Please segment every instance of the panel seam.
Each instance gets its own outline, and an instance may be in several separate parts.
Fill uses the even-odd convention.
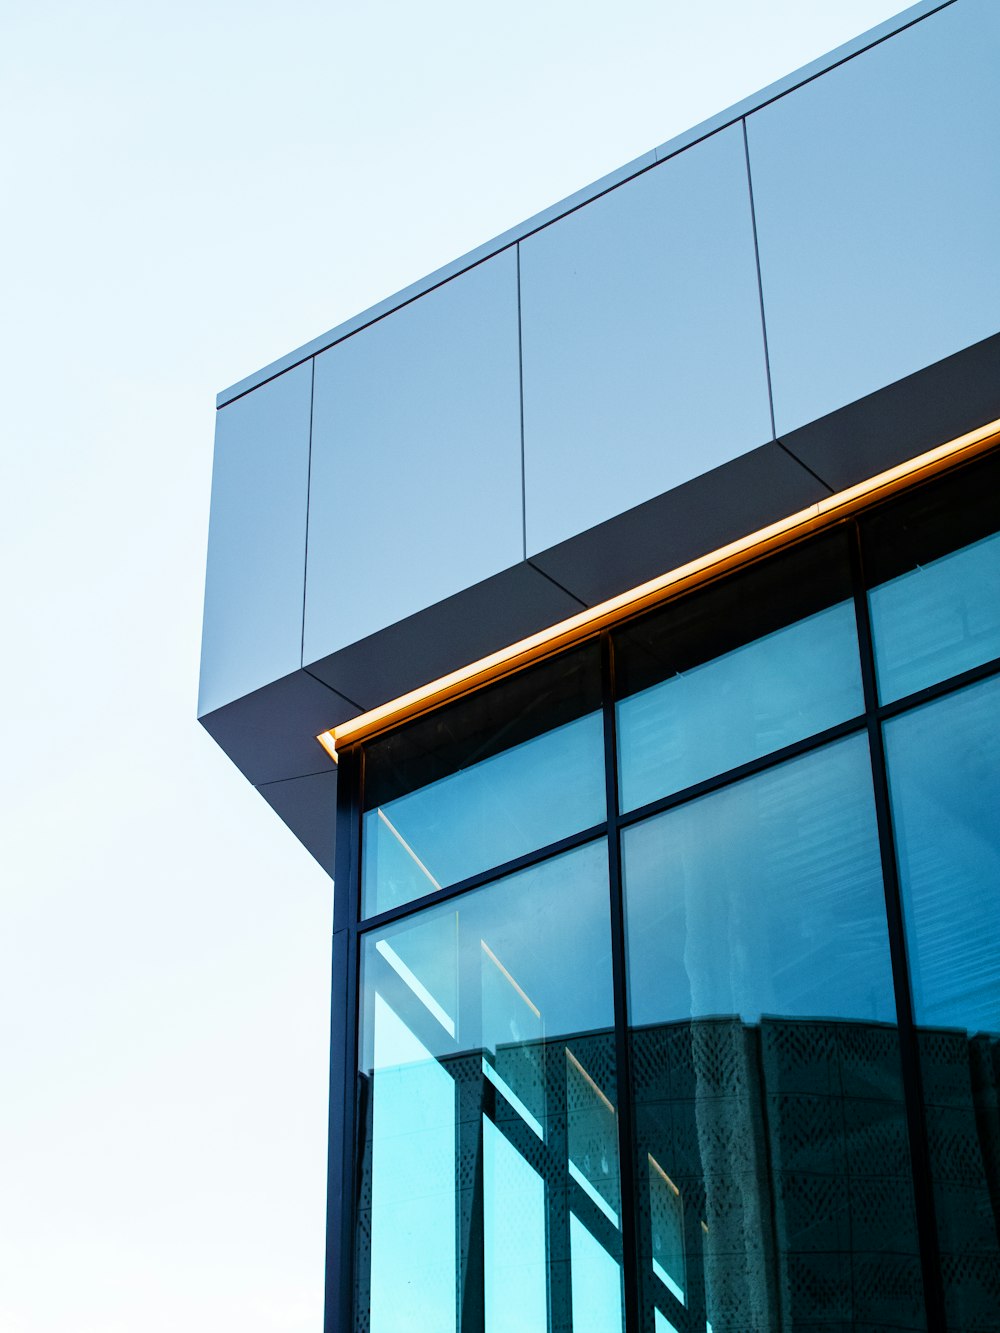
[[[308,565],[309,519],[311,500],[311,469],[315,392],[315,374],[316,362],[314,356],[311,360],[310,401],[308,443],[304,552],[303,561],[303,583],[300,646],[300,667],[304,667],[304,650]]]
[[[534,562],[530,557],[525,556],[526,563],[537,573],[547,580],[577,603],[582,609],[588,609],[588,604],[557,580],[537,565]]]
[[[739,114],[735,114],[715,125],[712,117],[703,124],[712,127],[699,132],[702,127],[696,125],[675,138],[683,138],[688,132],[694,137],[669,151],[665,151],[662,157],[656,156],[662,149],[666,149],[674,140],[648,150],[636,161],[642,161],[652,154],[655,160],[637,168],[634,172],[575,203],[568,202],[588,189],[597,186],[600,182],[593,182],[552,207],[557,208],[566,203],[566,210],[542,221],[538,220],[538,215],[521,223],[528,229],[521,234],[506,240],[499,237],[484,242],[481,248],[489,251],[470,261],[465,266],[431,283],[425,288],[403,299],[389,309],[365,319],[365,311],[358,316],[363,322],[346,331],[330,330],[312,342],[318,342],[327,337],[331,340],[317,347],[310,343],[291,351],[288,356],[299,358],[272,371],[270,365],[252,373],[220,393],[218,397],[248,380],[254,380],[254,374],[262,377],[215,405],[218,411],[309,360],[350,338],[443,286],[447,283],[467,273],[560,221],[658,166],[759,112],[863,55],[954,5],[958,0],[941,0],[940,4],[878,38],[794,83]],[[724,117],[735,108],[724,108],[718,115]],[[752,100],[752,96],[734,105],[738,106]],[[460,264],[467,256],[461,256],[455,262]],[[429,281],[434,275],[425,275],[424,281]],[[791,78],[800,71],[791,71]],[[487,248],[496,243],[496,250]],[[761,88],[756,96],[767,90]],[[410,286],[419,285],[420,279]],[[630,164],[626,164],[623,169],[627,170]]]
[[[834,486],[827,482],[786,445],[781,439],[775,439],[775,442],[782,451],[797,464],[805,470],[832,495],[835,494]]]
[[[522,323],[521,278],[520,241],[515,244],[516,268],[517,302],[519,412],[521,488],[522,558],[527,559],[526,512],[526,479],[525,456],[524,405],[523,344]]]
[[[302,666],[304,673],[346,702],[363,713],[366,709],[341,691],[330,685],[324,680],[309,669]]]
[[[772,439],[777,439],[769,348],[764,300],[756,214],[748,140],[747,118],[743,115],[741,122],[747,180],[754,254],[763,346],[766,381]]]

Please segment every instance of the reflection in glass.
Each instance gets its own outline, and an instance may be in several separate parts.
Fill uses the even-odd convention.
[[[361,1203],[357,1233],[357,1327],[380,1333],[406,1329],[483,1329],[488,1333],[542,1333],[549,1328],[614,1330],[621,1327],[621,1232],[607,849],[602,839],[364,936],[362,960],[361,1087]]]
[[[704,590],[622,632],[616,640],[616,672],[621,699],[617,704],[621,807],[630,810],[724,772],[860,714],[863,704],[856,628],[845,553],[840,535],[767,563],[721,585]]]
[[[378,1072],[378,1097],[374,1106],[372,1135],[382,1146],[371,1175],[371,1254],[370,1288],[372,1329],[398,1329],[420,1333],[429,1328],[454,1329],[454,1283],[455,1249],[454,1208],[456,1127],[453,1082],[416,1036],[380,996],[374,996],[374,1067]],[[409,1257],[405,1267],[396,1260],[404,1252]]]
[[[995,534],[908,572],[870,591],[870,599],[880,695],[884,702],[892,701],[984,661],[1000,656],[1000,534]]]
[[[919,1023],[1000,1034],[1000,959],[994,927],[1000,915],[1000,678],[995,678],[887,722],[885,736],[916,1018]]]
[[[866,570],[872,586],[869,596],[880,700],[889,703],[1000,655],[1000,513],[996,499],[1000,482],[1000,463],[989,458],[876,513],[865,525]]]
[[[891,720],[884,726],[893,815],[920,1052],[938,1230],[949,1319],[953,1327],[988,1328],[1000,1306],[1000,966],[996,928],[1000,914],[1000,678],[996,677]]]
[[[547,1333],[547,1298],[545,1230],[546,1224],[544,1180],[485,1115],[482,1122],[483,1143],[484,1283],[485,1327],[493,1333]]]
[[[443,888],[601,822],[605,816],[603,736],[597,654],[593,644],[431,715],[372,744],[367,752],[365,778],[366,810],[363,819],[363,912],[367,917]]]
[[[923,1328],[923,1301],[878,844],[867,743],[860,735],[823,748],[635,825],[623,837],[643,1302],[656,1327],[735,1329],[758,1333],[828,1324]]]
[[[596,1238],[575,1213],[570,1213],[570,1248],[572,1267],[573,1333],[600,1333],[623,1328],[623,1316],[621,1265]]]
[[[868,750],[863,737],[852,737],[628,828],[623,840],[628,932],[630,1017],[637,1024],[733,1013],[752,1024],[764,1013],[802,1017],[822,1015],[894,1022],[894,1009]]]

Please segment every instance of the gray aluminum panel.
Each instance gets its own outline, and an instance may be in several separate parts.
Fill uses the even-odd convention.
[[[520,243],[527,543],[529,554],[543,550],[770,440],[771,430],[751,213],[742,125],[732,125]]]
[[[534,557],[532,562],[589,605],[605,600],[813,504],[829,494],[829,490],[776,442],[762,446]]]
[[[309,663],[517,563],[523,556],[516,252],[512,249],[459,276],[377,324],[361,331],[316,358],[304,660]]]
[[[1000,418],[1000,335],[996,335],[783,436],[782,444],[835,490],[844,489],[939,445]]]
[[[254,786],[328,771],[332,762],[315,738],[322,732],[357,715],[361,710],[350,700],[346,699],[305,670],[301,669],[202,717],[201,724]]]
[[[921,0],[900,13],[684,132],[545,209],[530,218],[303,345],[220,392],[216,401],[219,407],[330,346],[476,264],[497,253],[639,173],[654,162],[665,160],[817,76],[957,0]]]
[[[1000,330],[1000,102],[996,82],[1000,51],[1000,8],[994,0],[961,0],[751,115],[747,122],[777,431],[789,432]]]
[[[528,563],[523,562],[313,664],[309,670],[318,678],[367,710],[575,614],[584,605]]]
[[[198,716],[206,714],[300,667],[306,527],[312,365],[306,362],[217,412]]]
[[[332,878],[335,866],[337,769],[332,766],[329,771],[259,786],[257,790]]]

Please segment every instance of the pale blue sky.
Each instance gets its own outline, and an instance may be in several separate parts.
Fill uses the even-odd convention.
[[[896,0],[620,0],[616,6],[565,0],[488,6],[449,0],[263,4],[36,3],[3,6],[0,52],[2,339],[2,553],[6,635],[0,670],[5,707],[0,889],[0,1322],[5,1333],[320,1330],[322,1310],[330,901],[328,880],[194,721],[215,392],[482,241],[901,9]]]

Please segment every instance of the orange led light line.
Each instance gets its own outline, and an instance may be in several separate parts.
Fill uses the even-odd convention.
[[[893,467],[791,515],[538,632],[321,733],[316,739],[336,763],[338,748],[364,740],[577,643],[644,610],[664,602],[690,588],[843,519],[872,503],[983,451],[1000,440],[1000,418]]]

